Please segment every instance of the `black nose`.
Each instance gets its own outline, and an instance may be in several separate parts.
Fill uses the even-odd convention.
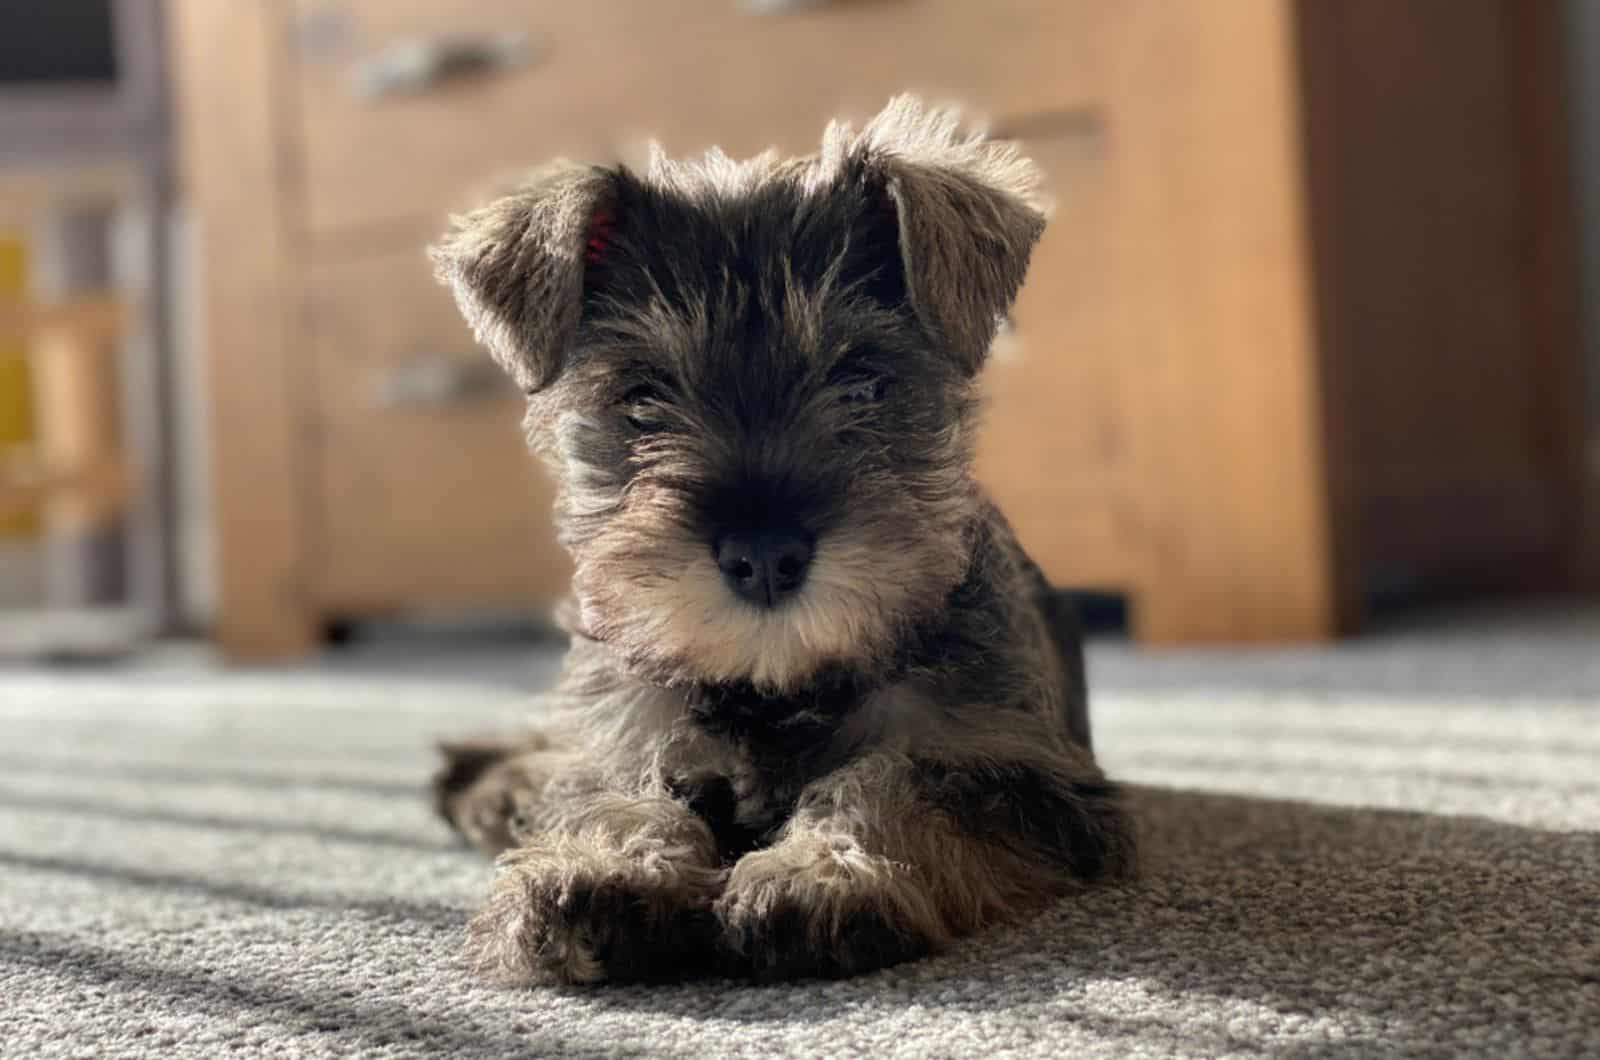
[[[743,599],[760,606],[772,606],[795,592],[803,585],[813,552],[809,537],[797,530],[751,532],[722,535],[714,546],[716,562],[729,586]]]

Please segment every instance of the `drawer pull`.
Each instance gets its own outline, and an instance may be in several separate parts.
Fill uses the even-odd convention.
[[[423,408],[457,405],[496,396],[504,392],[502,373],[493,365],[474,358],[440,356],[419,358],[395,368],[380,378],[376,389],[375,404],[384,409]]]
[[[526,34],[518,32],[492,34],[407,39],[394,42],[378,54],[359,63],[354,72],[354,91],[363,99],[376,100],[426,91],[458,79],[524,66],[533,59],[533,50]]]

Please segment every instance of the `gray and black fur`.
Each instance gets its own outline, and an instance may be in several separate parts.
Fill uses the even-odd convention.
[[[492,898],[470,929],[478,965],[507,980],[574,982],[665,978],[716,971],[761,979],[850,974],[913,958],[992,922],[1015,918],[1077,884],[1126,872],[1134,856],[1128,820],[1091,754],[1078,632],[972,475],[977,374],[1044,225],[1033,166],[1008,146],[961,134],[953,116],[902,96],[860,131],[835,124],[815,157],[733,162],[715,151],[697,164],[654,159],[646,173],[557,163],[505,198],[456,220],[434,257],[478,337],[528,393],[527,436],[558,482],[557,523],[575,564],[570,656],[540,731],[509,741],[450,746],[436,787],[442,812],[464,835],[501,858]]]

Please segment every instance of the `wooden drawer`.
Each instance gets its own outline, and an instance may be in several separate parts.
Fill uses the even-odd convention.
[[[293,64],[307,224],[315,235],[438,215],[495,172],[560,154],[602,160],[631,155],[642,138],[657,137],[676,155],[718,143],[737,156],[775,145],[789,151],[813,149],[825,121],[839,114],[870,115],[892,94],[909,89],[969,103],[996,119],[1079,106],[1094,100],[1100,38],[1112,16],[1097,0],[907,0],[893,3],[817,3],[779,14],[754,14],[735,0],[600,0],[584,3],[517,0],[296,0],[289,35],[298,61]],[[406,40],[477,36],[525,33],[533,53],[526,65],[452,78],[426,88],[377,99],[363,98],[355,87],[360,64]]]
[[[569,572],[550,525],[552,494],[543,470],[524,447],[519,424],[523,401],[469,336],[446,292],[433,283],[421,251],[314,267],[306,276],[309,358],[304,375],[311,417],[306,470],[312,512],[310,554],[313,593],[324,608],[366,612],[392,607],[494,603],[517,604],[557,598],[565,591]]]
[[[1055,206],[1049,225],[1032,258],[1028,280],[1013,310],[1014,329],[1000,336],[985,375],[986,405],[979,447],[979,475],[1035,559],[1055,583],[1080,586],[1126,586],[1133,580],[1141,534],[1134,491],[1134,401],[1125,346],[1118,338],[1123,322],[1114,240],[1113,160],[1106,154],[1112,139],[1101,130],[1086,127],[1077,134],[1030,139],[1026,148],[1045,173]]]

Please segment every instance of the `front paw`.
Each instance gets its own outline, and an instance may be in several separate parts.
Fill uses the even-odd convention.
[[[676,873],[650,872],[620,854],[589,848],[575,840],[539,841],[503,855],[489,903],[469,926],[469,955],[480,974],[513,984],[551,983],[572,984],[680,979],[706,972],[713,956],[716,925],[709,892]]]
[[[777,846],[746,855],[735,866],[715,909],[721,926],[719,961],[725,973],[766,981],[813,977],[839,978],[866,972],[923,957],[946,935],[924,886],[906,867],[864,852],[848,843],[787,840]]]
[[[529,822],[542,799],[542,791],[552,774],[553,756],[538,746],[512,746],[485,740],[440,744],[444,762],[432,782],[436,810],[445,821],[471,844],[492,857],[516,843],[530,828]]]

